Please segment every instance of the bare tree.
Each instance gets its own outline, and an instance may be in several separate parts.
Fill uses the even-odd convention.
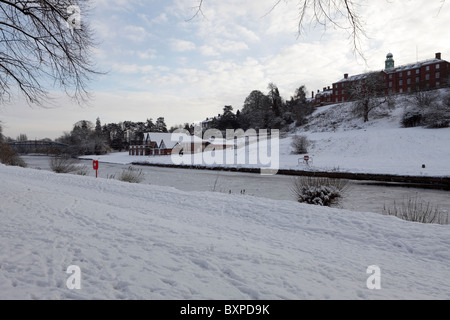
[[[16,91],[26,97],[28,103],[42,105],[49,97],[49,91],[55,88],[61,89],[70,97],[79,103],[85,102],[89,96],[87,86],[93,75],[98,73],[91,58],[94,46],[93,35],[86,18],[90,9],[90,0],[0,0],[0,102],[7,102]]]
[[[391,96],[388,92],[384,78],[382,73],[377,72],[369,73],[360,79],[350,82],[346,87],[347,95],[349,101],[353,101],[353,110],[355,114],[363,117],[364,122],[369,122],[369,114],[375,109],[380,107],[386,103],[390,104]]]

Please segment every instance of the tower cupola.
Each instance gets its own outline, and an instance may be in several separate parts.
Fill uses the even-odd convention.
[[[390,69],[394,68],[395,64],[395,62],[393,58],[393,54],[392,53],[388,53],[386,57],[385,65],[385,69]]]

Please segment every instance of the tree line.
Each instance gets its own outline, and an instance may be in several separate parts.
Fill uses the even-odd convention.
[[[90,121],[86,120],[81,120],[74,124],[73,128],[70,132],[66,132],[60,137],[55,140],[58,142],[69,145],[67,152],[73,156],[84,155],[89,155],[93,154],[98,155],[106,154],[112,150],[121,151],[128,149],[129,145],[133,143],[138,143],[143,140],[145,132],[168,132],[164,117],[160,117],[154,122],[151,118],[143,122],[137,122],[127,121],[116,123],[111,123],[102,125],[100,118],[97,118],[95,125]]]
[[[233,129],[271,129],[288,130],[291,125],[301,126],[305,123],[306,117],[314,111],[314,103],[306,98],[306,87],[303,85],[296,89],[293,96],[288,100],[284,100],[280,94],[278,87],[273,83],[269,83],[267,93],[257,90],[253,90],[246,98],[241,110],[233,111],[233,107],[228,105],[223,108],[223,114],[208,120],[210,124],[206,127],[220,130]]]

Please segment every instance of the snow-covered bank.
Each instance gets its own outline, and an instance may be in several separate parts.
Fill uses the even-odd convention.
[[[291,170],[326,171],[351,173],[382,174],[407,176],[450,177],[450,128],[436,129],[426,129],[422,127],[408,128],[402,128],[400,124],[404,111],[410,104],[405,95],[398,95],[396,102],[396,108],[388,110],[376,110],[371,114],[370,121],[365,123],[351,111],[352,103],[337,104],[319,108],[311,115],[307,124],[297,130],[296,135],[305,135],[311,143],[308,151],[312,161],[309,166],[303,163],[302,156],[292,154],[292,144],[293,133],[279,140],[279,151],[277,155],[270,154],[273,161],[277,162],[278,169]],[[137,162],[168,165],[177,164],[171,156],[130,156],[126,153],[113,153],[108,155],[96,157],[103,162],[126,164]],[[241,163],[237,160],[227,163],[227,157],[217,150],[213,157],[210,152],[199,159],[185,164],[212,167],[229,167],[254,168],[265,167],[251,162]],[[247,147],[246,151],[255,155],[260,153],[259,144],[255,143]],[[211,157],[221,160],[225,164],[210,162]],[[442,89],[441,96],[450,90]]]
[[[450,227],[406,222],[393,217],[308,206],[289,201],[277,201],[246,196],[204,192],[185,192],[166,187],[127,184],[112,180],[56,174],[43,171],[0,166],[0,218],[0,298],[51,299],[449,299]],[[78,265],[81,271],[81,290],[69,290],[65,284],[69,276],[66,272],[69,265]],[[377,265],[381,271],[381,290],[369,290],[366,285],[368,266]]]
[[[312,159],[310,166],[305,165],[301,160],[301,156],[291,154],[291,146],[292,137],[280,139],[279,169],[292,170],[325,171],[353,173],[384,174],[414,176],[450,177],[450,129],[394,128],[384,130],[369,128],[365,130],[331,132],[313,132],[306,134],[313,144],[309,154]],[[131,156],[126,152],[122,152],[99,156],[92,156],[80,157],[88,159],[94,158],[104,162],[123,164],[128,164],[142,162],[146,163],[170,165],[174,164],[171,156]],[[233,163],[229,164],[211,165],[203,162],[197,164],[208,167],[244,167],[253,168],[258,166]]]

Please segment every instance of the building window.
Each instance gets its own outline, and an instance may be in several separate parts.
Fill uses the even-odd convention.
[[[408,77],[407,82],[408,85],[411,84],[411,78],[409,78]]]
[[[400,86],[404,85],[403,84],[403,80],[400,80],[399,83]]]
[[[403,73],[401,71],[399,74],[399,77],[403,77]]]
[[[399,93],[403,93],[403,88],[400,88],[399,91]]]
[[[416,74],[419,74],[420,73],[420,69],[416,69]]]
[[[392,88],[393,84],[393,82],[391,80],[389,83],[389,87]]]
[[[411,75],[411,71],[408,71],[407,74],[408,76]]]
[[[420,77],[416,77],[416,83],[419,83],[420,81]]]
[[[436,72],[436,79],[439,79],[440,77],[440,72]]]
[[[430,66],[426,66],[426,71],[430,71]]]
[[[436,69],[440,69],[440,64],[436,64]]]
[[[436,87],[440,87],[440,82],[438,80],[436,83]]]
[[[426,79],[427,81],[430,80],[430,75],[428,74],[426,74]]]

